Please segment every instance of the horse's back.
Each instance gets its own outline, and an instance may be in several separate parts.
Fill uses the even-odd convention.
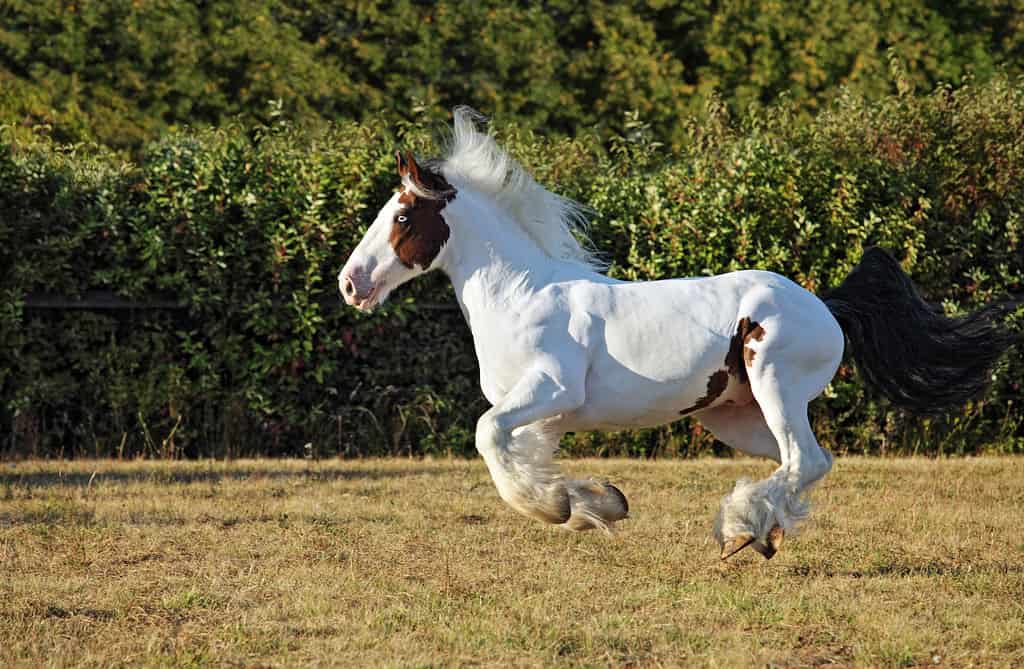
[[[583,282],[572,289],[570,303],[574,310],[581,310],[623,330],[631,336],[646,332],[648,336],[684,337],[694,341],[701,333],[730,337],[741,319],[759,320],[784,315],[791,319],[832,319],[830,312],[819,298],[784,276],[764,270],[742,270],[708,277],[682,278],[643,282]]]

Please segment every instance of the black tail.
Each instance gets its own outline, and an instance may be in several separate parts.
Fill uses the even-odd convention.
[[[860,373],[895,405],[916,413],[939,413],[959,406],[982,393],[988,385],[992,367],[1003,354],[1023,338],[1005,325],[1003,317],[1021,302],[1012,301],[990,304],[963,317],[947,319],[940,309],[925,302],[895,259],[879,247],[868,247],[860,262],[839,286],[825,294],[822,298],[843,329]]]

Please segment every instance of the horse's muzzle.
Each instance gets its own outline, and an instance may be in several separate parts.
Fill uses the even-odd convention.
[[[378,292],[377,287],[373,283],[368,272],[359,267],[350,269],[346,268],[339,277],[339,288],[343,298],[347,304],[363,311],[368,311],[375,306]]]

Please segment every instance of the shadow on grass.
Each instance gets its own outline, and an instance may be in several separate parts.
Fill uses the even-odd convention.
[[[214,484],[226,481],[284,481],[327,482],[353,480],[375,480],[421,476],[439,476],[452,474],[451,468],[426,464],[402,469],[378,469],[372,468],[339,470],[297,469],[268,465],[245,466],[227,471],[216,469],[181,469],[156,465],[151,468],[132,470],[81,471],[69,472],[27,472],[7,471],[0,475],[0,486],[11,486],[37,488],[56,487],[82,487],[101,483],[185,485],[194,484]]]
[[[1024,564],[1002,562],[974,564],[952,564],[935,561],[923,561],[894,564],[872,565],[862,569],[834,569],[824,565],[815,566],[807,565],[792,566],[787,569],[787,575],[803,578],[813,577],[861,579],[926,576],[931,577],[959,577],[982,574],[1024,574]]]
[[[83,617],[93,621],[108,621],[115,618],[115,614],[112,610],[97,609],[88,607],[70,608],[65,608],[54,605],[46,605],[43,613],[44,617],[63,619],[75,617]]]

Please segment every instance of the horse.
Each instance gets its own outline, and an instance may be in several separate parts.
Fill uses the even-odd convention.
[[[931,414],[961,405],[984,390],[992,366],[1018,338],[1000,323],[1007,304],[996,303],[959,318],[948,318],[924,301],[897,261],[880,248],[866,248],[859,263],[839,286],[819,297],[789,279],[770,271],[748,270],[706,277],[630,282],[609,278],[585,237],[584,208],[544,188],[481,127],[482,118],[470,108],[457,107],[445,156],[419,164],[411,152],[396,153],[399,188],[381,209],[337,277],[344,302],[366,313],[383,302],[392,290],[426,271],[439,270],[448,276],[473,337],[482,392],[491,406],[476,422],[475,442],[502,500],[521,514],[572,530],[610,529],[630,513],[626,496],[611,482],[564,477],[553,457],[564,432],[652,427],[692,415],[720,441],[744,453],[771,459],[779,466],[764,480],[740,479],[721,501],[712,527],[723,561],[749,545],[770,559],[810,512],[807,492],[831,470],[834,457],[817,442],[808,418],[807,404],[821,394],[835,375],[848,345],[861,375],[898,407]]]

